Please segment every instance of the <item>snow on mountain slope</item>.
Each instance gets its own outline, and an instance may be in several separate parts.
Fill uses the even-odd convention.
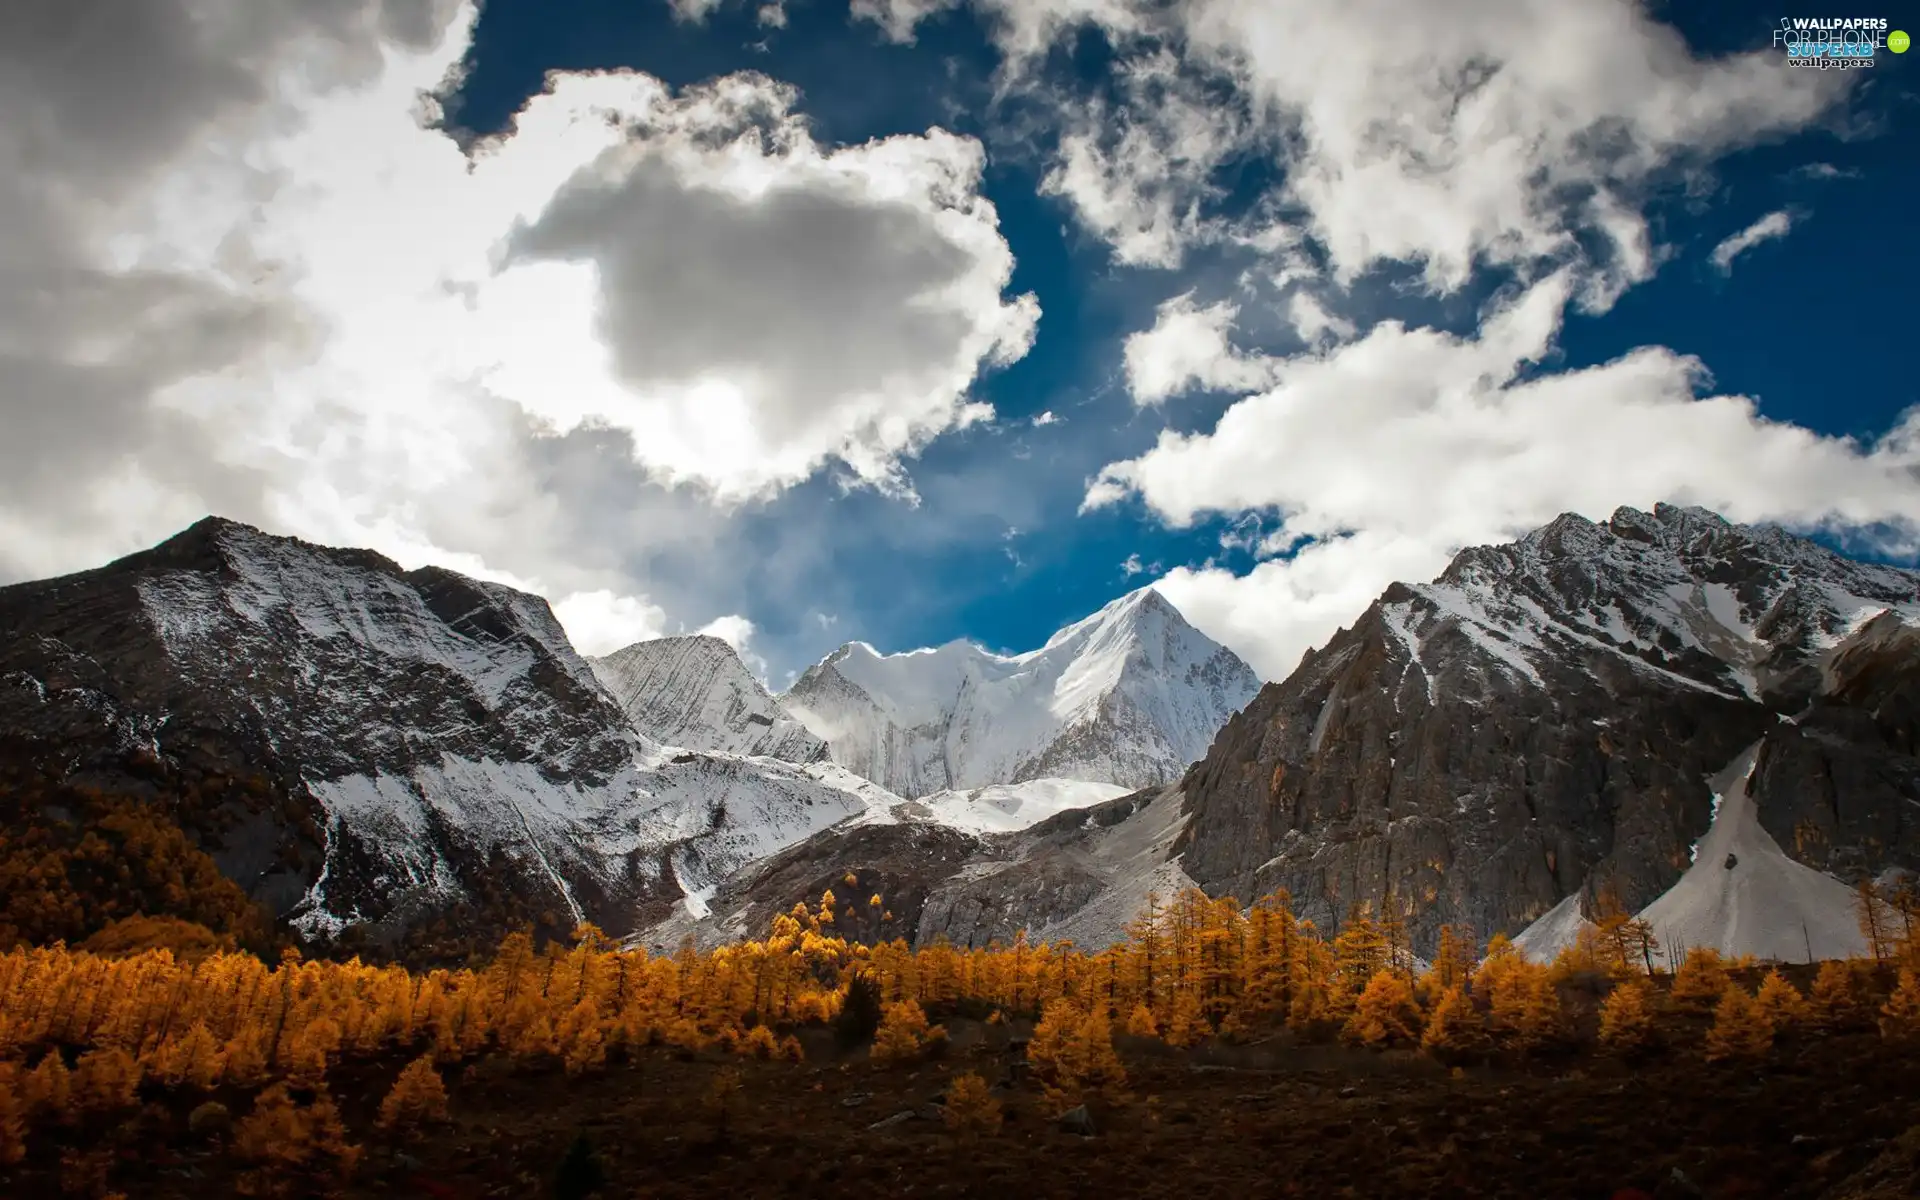
[[[1735,525],[1704,509],[1659,505],[1652,514],[1622,507],[1603,525],[1569,513],[1511,544],[1466,549],[1433,584],[1400,587],[1398,598],[1384,606],[1383,616],[1419,662],[1434,635],[1457,631],[1478,647],[1488,668],[1541,688],[1546,661],[1603,652],[1679,685],[1761,700],[1808,689],[1820,655],[1874,616],[1889,611],[1920,619],[1920,572],[1853,561],[1778,528]]]
[[[1639,913],[1675,962],[1691,948],[1710,947],[1728,956],[1751,955],[1763,960],[1802,962],[1865,955],[1866,945],[1857,922],[1855,892],[1844,883],[1791,859],[1762,827],[1748,787],[1760,745],[1756,742],[1712,780],[1715,802],[1713,822],[1695,849],[1693,864],[1675,885]],[[1549,961],[1592,924],[1582,915],[1576,892],[1516,938],[1516,945],[1535,960]]]
[[[804,674],[781,699],[787,710],[827,743],[834,761],[907,797],[1052,777],[1136,787],[1169,781],[1204,752],[1222,723],[1256,693],[1260,683],[1243,661],[1193,628],[1150,587],[1121,597],[1088,618],[1056,633],[1042,649],[1006,657],[960,641],[934,649],[884,655],[863,643],[850,643]]]
[[[690,635],[644,641],[590,661],[591,669],[640,733],[665,744],[694,750],[768,756],[800,763],[812,762],[827,757],[827,744],[790,716],[752,675],[731,645],[714,636]]]
[[[975,834],[1019,831],[1065,811],[1085,808],[1125,794],[1129,789],[1119,785],[1087,781],[1044,778],[1012,784],[995,784],[967,790],[945,790],[903,803],[897,811],[918,816],[952,828]]]
[[[482,895],[524,917],[545,912],[558,924],[589,918],[616,932],[633,926],[640,906],[666,904],[753,859],[898,798],[828,762],[799,764],[720,753],[676,753],[636,731],[567,640],[543,599],[434,568],[408,572],[373,552],[320,547],[211,518],[154,548],[88,573],[0,589],[0,678],[28,683],[0,690],[0,724],[69,769],[107,771],[131,751],[194,764],[196,773],[269,778],[285,801],[278,811],[237,813],[205,832],[217,863],[296,926],[317,935],[368,922],[396,931]],[[141,745],[101,742],[102,711],[113,729],[141,730]]]
[[[1675,957],[1689,949],[1709,946],[1729,955],[1753,954],[1758,958],[1797,962],[1862,955],[1867,951],[1855,913],[1855,893],[1846,884],[1791,859],[1761,826],[1748,789],[1758,745],[1743,753],[1713,785],[1718,801],[1712,825],[1698,846],[1695,861],[1675,886],[1639,914]]]

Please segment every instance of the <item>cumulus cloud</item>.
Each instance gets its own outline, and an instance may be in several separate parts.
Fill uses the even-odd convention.
[[[1764,242],[1786,236],[1794,223],[1793,215],[1784,209],[1767,214],[1746,227],[1719,242],[1709,254],[1709,260],[1721,274],[1730,274],[1735,259],[1747,251]]]
[[[1207,215],[1205,206],[1223,193],[1212,176],[1226,159],[1243,149],[1248,125],[1171,52],[1162,51],[1116,64],[1116,84],[1123,102],[1116,107],[1097,99],[1078,98],[1062,104],[1063,124],[1054,161],[1042,181],[1042,192],[1063,198],[1082,226],[1109,243],[1115,261],[1123,265],[1162,268],[1178,267],[1194,244],[1225,235],[1224,223]]]
[[[554,613],[568,632],[569,639],[581,654],[600,657],[641,641],[657,639],[665,634],[666,614],[661,608],[638,597],[616,594],[606,588],[572,593],[553,603]]]
[[[1294,329],[1302,341],[1311,345],[1329,336],[1337,341],[1355,336],[1356,328],[1353,322],[1329,313],[1319,300],[1306,290],[1292,292],[1288,302],[1287,314]]]
[[[463,61],[476,7],[430,0],[263,1],[247,7],[35,1],[0,13],[0,363],[0,580],[74,570],[159,539],[210,510],[322,541],[373,546],[407,563],[435,562],[544,592],[588,646],[643,635],[667,620],[654,592],[672,586],[678,619],[711,619],[712,597],[634,574],[648,547],[715,544],[730,505],[797,483],[831,463],[850,481],[909,494],[902,462],[934,437],[989,415],[968,393],[981,370],[1025,353],[1038,315],[1032,298],[1003,296],[1013,259],[979,190],[980,146],[938,130],[834,150],[815,143],[789,89],[759,75],[735,75],[678,93],[641,73],[555,74],[506,131],[467,156],[431,123],[430,96]]]
[[[1124,365],[1130,393],[1137,405],[1155,404],[1196,387],[1213,391],[1254,391],[1271,379],[1274,363],[1263,356],[1242,354],[1228,340],[1239,308],[1228,300],[1200,307],[1188,292],[1159,305],[1154,327],[1129,335],[1124,345]]]
[[[1269,218],[1315,239],[1336,279],[1345,284],[1381,263],[1418,263],[1434,290],[1457,290],[1484,264],[1513,267],[1536,279],[1574,260],[1587,265],[1581,300],[1598,308],[1650,273],[1660,258],[1640,209],[1647,193],[1666,173],[1699,165],[1731,149],[1796,131],[1829,111],[1853,83],[1850,72],[1788,72],[1771,52],[1697,59],[1677,32],[1625,0],[1571,0],[1557,4],[1457,7],[1404,0],[1329,5],[1313,0],[1199,0],[1172,6],[1143,0],[974,0],[1012,64],[1024,63],[1072,29],[1094,25],[1117,47],[1123,94],[1133,73],[1181,82],[1166,101],[1109,113],[1072,96],[1053,182],[1090,230],[1109,240],[1122,261],[1162,265],[1177,261],[1188,244],[1222,234],[1185,201],[1208,192],[1222,163],[1253,153],[1276,166]],[[875,3],[908,30],[917,4]],[[1232,102],[1201,101],[1223,87]]]
[[[1305,649],[1357,614],[1391,580],[1432,578],[1461,546],[1506,540],[1567,510],[1602,518],[1621,503],[1696,502],[1741,521],[1779,521],[1798,526],[1887,524],[1911,540],[1920,529],[1920,411],[1872,447],[1762,418],[1747,397],[1699,394],[1709,383],[1700,362],[1661,347],[1644,347],[1598,367],[1555,373],[1527,372],[1552,350],[1575,285],[1570,269],[1551,276],[1496,308],[1470,337],[1385,321],[1354,342],[1280,363],[1272,389],[1233,404],[1209,433],[1164,432],[1145,455],[1106,467],[1087,492],[1090,509],[1135,496],[1167,523],[1182,527],[1207,514],[1272,513],[1281,521],[1262,546],[1274,558],[1240,578],[1219,569],[1174,572],[1165,589],[1204,628],[1231,641],[1270,677],[1286,673]]]

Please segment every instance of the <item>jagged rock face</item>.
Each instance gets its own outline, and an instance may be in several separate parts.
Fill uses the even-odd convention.
[[[481,903],[492,912],[562,930],[583,917],[618,932],[690,889],[870,806],[898,801],[835,767],[666,752],[635,732],[570,644],[542,599],[433,568],[409,573],[372,552],[328,549],[210,518],[158,547],[92,572],[0,589],[0,729],[8,730],[7,751],[61,775],[106,778],[129,753],[199,762],[204,770],[272,779],[280,804],[223,815],[192,830],[235,881],[307,932],[328,935],[353,924],[390,932]]]
[[[1763,827],[1798,859],[1820,869],[1851,876],[1897,867],[1920,871],[1920,631],[1891,612],[1869,622],[1836,648],[1821,672],[1820,688],[1803,714],[1770,730],[1759,752],[1752,788]]]
[[[746,667],[732,646],[713,636],[689,635],[640,642],[590,662],[595,674],[639,732],[663,744],[695,750],[769,756],[801,764],[827,758],[827,744],[786,713]]]
[[[1042,650],[1004,657],[960,641],[932,650],[883,656],[861,643],[849,644],[803,675],[782,699],[785,707],[826,742],[835,761],[901,795],[916,797],[939,791],[1054,777],[1138,787],[1170,781],[1201,753],[1226,717],[1256,694],[1259,680],[1241,659],[1196,631],[1157,592],[1143,588],[1055,635]]]
[[[1832,647],[1863,617],[1884,609],[1920,616],[1920,575],[1852,562],[1778,530],[1738,527],[1702,510],[1661,506],[1652,515],[1623,508],[1604,526],[1568,515],[1512,545],[1465,550],[1431,586],[1392,586],[1364,615],[1234,718],[1185,781],[1191,818],[1180,847],[1182,867],[1208,891],[1248,897],[1285,886],[1307,916],[1336,925],[1355,903],[1394,904],[1409,916],[1417,946],[1430,949],[1443,922],[1514,933],[1573,891],[1611,887],[1631,910],[1651,902],[1687,869],[1690,849],[1711,821],[1707,777],[1813,697]]]

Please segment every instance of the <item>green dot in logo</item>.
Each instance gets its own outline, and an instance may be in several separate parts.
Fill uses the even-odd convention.
[[[1909,48],[1911,39],[1904,30],[1895,30],[1888,35],[1886,44],[1891,53],[1900,54],[1906,52]]]

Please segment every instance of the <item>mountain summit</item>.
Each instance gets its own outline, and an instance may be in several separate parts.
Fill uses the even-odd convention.
[[[1646,906],[1680,879],[1713,816],[1712,778],[1757,743],[1752,797],[1760,824],[1799,859],[1820,870],[1920,864],[1920,797],[1915,792],[1913,646],[1889,632],[1920,622],[1920,573],[1853,561],[1776,528],[1735,525],[1703,509],[1660,505],[1651,514],[1624,507],[1603,524],[1568,514],[1509,545],[1467,549],[1430,585],[1397,584],[1230,723],[1186,783],[1190,820],[1179,847],[1185,870],[1210,891],[1250,896],[1285,886],[1314,920],[1340,922],[1354,903],[1398,906],[1427,946],[1442,923],[1513,933],[1570,895],[1610,892],[1631,911]]]
[[[862,642],[849,643],[803,674],[782,698],[785,709],[825,742],[834,761],[896,793],[909,797],[1047,778],[1080,780],[1134,788],[1170,781],[1204,753],[1221,724],[1257,692],[1260,680],[1242,660],[1192,627],[1171,604],[1150,587],[1120,597],[1087,618],[1061,630],[1037,651],[1001,656],[968,642],[885,655]]]
[[[643,641],[591,661],[592,670],[638,731],[668,745],[698,750],[769,756],[800,763],[819,761],[827,756],[827,744],[790,716],[749,671],[731,644],[710,635],[685,635]]]

